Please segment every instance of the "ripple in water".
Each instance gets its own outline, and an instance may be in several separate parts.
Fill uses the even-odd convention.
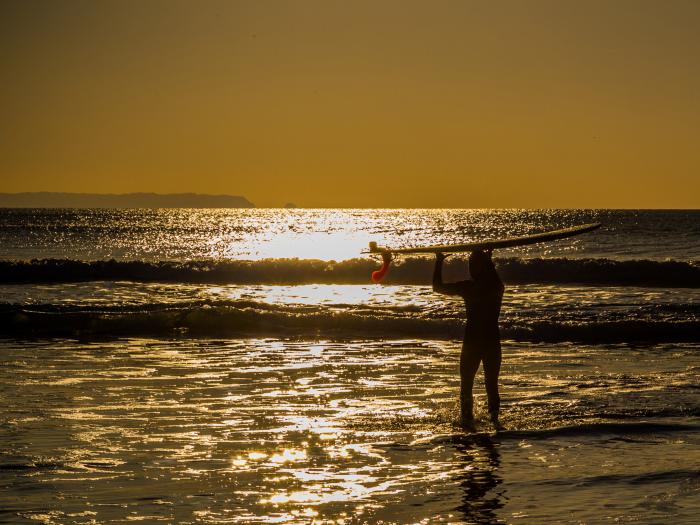
[[[0,517],[47,523],[121,522],[127,520],[229,523],[300,523],[558,522],[564,515],[580,521],[595,521],[603,515],[620,521],[651,520],[691,523],[698,511],[700,430],[696,359],[698,345],[644,347],[504,344],[503,384],[505,433],[494,434],[482,412],[478,434],[466,435],[455,426],[458,344],[433,341],[300,341],[273,339],[152,341],[135,339],[87,344],[63,340],[20,344],[4,341],[0,350],[1,418]]]

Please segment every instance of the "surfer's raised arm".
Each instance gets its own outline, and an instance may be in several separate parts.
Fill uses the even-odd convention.
[[[462,281],[453,283],[443,283],[442,278],[442,264],[446,256],[442,253],[438,252],[436,256],[435,266],[433,276],[433,292],[449,295],[464,295],[466,286],[466,281]]]

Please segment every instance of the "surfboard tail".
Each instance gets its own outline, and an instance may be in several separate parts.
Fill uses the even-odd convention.
[[[389,269],[392,259],[391,253],[387,252],[382,253],[383,264],[380,269],[375,271],[371,273],[371,278],[374,283],[379,283],[387,273]]]

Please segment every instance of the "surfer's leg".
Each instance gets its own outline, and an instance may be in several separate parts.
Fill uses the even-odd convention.
[[[498,386],[498,382],[502,357],[500,343],[484,351],[483,359],[485,379],[485,385],[487,394],[490,417],[495,426],[499,426],[498,419],[500,407],[500,398]]]
[[[461,378],[460,401],[461,423],[464,425],[473,425],[473,399],[472,395],[474,379],[479,367],[481,357],[478,351],[469,345],[464,345],[462,349],[460,361],[460,374]]]

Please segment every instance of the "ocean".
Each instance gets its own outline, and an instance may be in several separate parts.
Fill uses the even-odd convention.
[[[0,209],[0,523],[120,523],[131,521],[178,523],[696,523],[700,508],[700,210],[448,210],[174,209],[144,210]],[[400,257],[381,284],[371,284],[370,274],[380,263],[364,253],[370,241],[394,247],[453,243],[526,234],[598,221],[602,229],[573,239],[495,252],[495,261],[506,286],[500,326],[503,342],[501,385],[503,432],[495,432],[488,421],[481,371],[476,386],[477,433],[466,433],[458,427],[459,353],[465,318],[460,300],[431,292],[432,257]],[[464,257],[454,255],[446,260],[445,280],[463,280],[469,272]]]

